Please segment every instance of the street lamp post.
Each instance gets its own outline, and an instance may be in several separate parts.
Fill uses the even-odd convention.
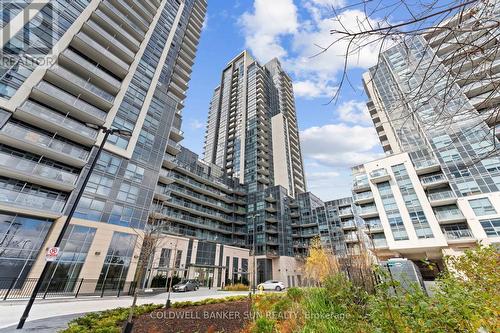
[[[66,219],[55,243],[53,247],[59,247],[66,231],[70,224],[72,218],[79,202],[82,196],[89,179],[107,140],[110,135],[117,135],[125,137],[129,137],[133,134],[129,131],[124,130],[107,128],[102,126],[98,126],[91,124],[87,124],[88,126],[102,131],[105,135],[93,160],[81,186],[78,192],[74,202]],[[23,313],[17,326],[17,329],[22,329],[26,320],[28,317],[33,304],[47,274],[50,266],[49,262],[46,262],[41,274],[34,288],[30,298]]]
[[[177,256],[177,252],[178,240],[176,237],[176,240],[174,248],[174,255],[173,266],[173,270],[171,270],[170,278],[169,283],[168,293],[166,302],[166,306],[165,306],[167,309],[171,307],[171,301],[170,299],[172,286],[173,276],[174,273],[176,268]]]
[[[253,293],[255,296],[256,290],[257,274],[256,255],[256,217],[260,217],[260,214],[255,214],[252,216],[253,222],[253,243],[252,247],[253,261]]]

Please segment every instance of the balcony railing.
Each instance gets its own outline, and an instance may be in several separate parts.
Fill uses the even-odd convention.
[[[373,244],[375,247],[376,248],[384,248],[388,246],[387,241],[386,239],[373,239]]]
[[[354,194],[354,200],[357,201],[362,200],[369,199],[373,198],[373,193],[370,191],[366,192],[365,192]]]
[[[67,129],[71,130],[79,135],[87,137],[92,140],[96,140],[98,132],[92,128],[88,127],[81,123],[52,110],[30,101],[27,101],[19,108],[24,112],[28,113],[46,121],[52,123],[57,126],[61,126]]]
[[[367,207],[359,207],[358,212],[360,215],[367,214],[371,214],[376,213],[378,212],[376,206],[369,206]]]
[[[32,209],[38,209],[44,211],[48,211],[57,213],[61,213],[63,209],[66,202],[63,198],[56,198],[48,197],[42,192],[28,192],[18,191],[11,189],[2,188],[0,191],[0,203],[3,202],[9,204],[20,205]]]
[[[435,214],[439,222],[440,221],[455,220],[460,219],[464,219],[464,217],[460,210],[456,209],[457,210],[446,210],[436,211]]]
[[[449,191],[441,191],[443,192],[430,193],[429,196],[428,195],[430,201],[434,201],[445,200],[455,198],[455,196],[453,192]]]
[[[436,175],[435,175],[423,177],[421,179],[421,183],[424,185],[430,185],[447,181],[446,177],[444,175],[440,174]]]
[[[78,178],[78,174],[72,173],[71,172],[55,168],[48,165],[42,164],[13,155],[8,154],[0,151],[0,165],[8,168],[12,171],[17,171],[39,177],[59,182],[70,185],[74,185]]]
[[[53,138],[49,136],[30,129],[19,124],[11,123],[7,123],[1,132],[7,134],[10,136],[19,140],[39,146],[47,148],[60,153],[68,155],[79,160],[86,161],[90,152],[86,150],[66,142]]]
[[[473,238],[472,232],[468,229],[464,229],[462,230],[448,230],[444,231],[444,232],[446,239],[451,240],[461,239],[468,238]]]
[[[374,178],[383,177],[388,175],[388,173],[386,169],[378,169],[371,172],[370,173],[370,177]]]
[[[429,160],[417,161],[414,163],[415,167],[417,170],[429,168],[439,166],[439,164],[436,160],[432,159],[433,160]]]

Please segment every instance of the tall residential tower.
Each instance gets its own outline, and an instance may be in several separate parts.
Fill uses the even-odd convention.
[[[215,90],[210,105],[204,149],[204,159],[221,167],[230,175],[240,179],[241,183],[247,184],[249,192],[262,191],[271,186],[282,185],[292,197],[306,190],[292,84],[290,77],[284,72],[278,60],[274,59],[262,66],[249,55],[248,51],[244,51],[232,60],[223,71],[220,85]]]
[[[31,1],[1,2],[0,7],[3,15],[0,81],[0,277],[13,278],[19,286],[28,277],[37,278],[45,262],[44,253],[46,247],[52,246],[75,199],[75,194],[88,170],[88,162],[94,156],[104,136],[95,127],[104,126],[129,130],[133,133],[130,138],[110,137],[92,175],[62,244],[60,259],[52,264],[50,278],[72,279],[84,278],[94,282],[84,286],[86,292],[122,287],[133,280],[138,256],[141,248],[142,231],[150,213],[153,196],[165,154],[178,151],[177,141],[181,139],[179,129],[184,99],[206,10],[206,0],[56,0],[43,2]]]

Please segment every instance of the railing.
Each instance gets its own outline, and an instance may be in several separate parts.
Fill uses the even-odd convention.
[[[430,201],[434,201],[450,199],[455,198],[455,196],[453,192],[449,191],[444,191],[442,192],[430,193],[429,195],[429,199]]]
[[[77,121],[67,117],[57,112],[53,111],[38,104],[28,101],[26,101],[20,108],[20,110],[29,113],[47,121],[72,130],[80,135],[87,137],[93,140],[96,140],[98,132],[96,130],[92,129]]]
[[[472,232],[468,229],[465,229],[461,230],[448,230],[444,232],[445,234],[446,239],[451,240],[467,238],[473,238]]]
[[[136,285],[136,281],[112,280],[107,280],[103,283],[99,283],[98,279],[52,279],[42,284],[36,297],[43,298],[68,297],[75,298],[87,296],[114,296],[131,295],[135,292]],[[19,299],[29,299],[39,278],[29,278],[22,280],[14,278],[0,278],[0,300]]]
[[[352,215],[353,213],[351,208],[347,208],[349,209],[343,209],[339,210],[339,215]]]
[[[353,189],[354,189],[369,188],[370,185],[369,185],[368,181],[358,181],[353,183]]]
[[[38,209],[57,213],[61,213],[63,209],[66,202],[64,199],[52,198],[38,194],[35,194],[27,192],[16,191],[12,189],[0,189],[0,202],[28,207],[32,209]]]
[[[369,199],[373,198],[373,193],[370,191],[366,192],[359,193],[354,195],[354,200],[358,200]]]
[[[386,176],[388,175],[388,173],[386,169],[378,169],[371,172],[370,173],[370,177],[374,178]]]
[[[78,174],[73,173],[60,169],[55,168],[49,165],[38,163],[34,161],[25,159],[17,156],[8,154],[0,151],[0,165],[8,168],[14,171],[19,171],[48,179],[59,182],[71,185],[75,184],[78,177]]]
[[[447,180],[444,175],[440,174],[436,175],[435,175],[423,177],[420,179],[422,184],[427,185],[440,182],[445,181]]]
[[[464,217],[460,210],[456,209],[455,210],[437,211],[435,213],[436,216],[439,221],[444,221],[449,220],[460,219],[464,218]]]
[[[376,248],[381,248],[386,247],[388,246],[387,241],[386,239],[373,239],[373,244],[375,247]]]
[[[17,139],[25,141],[39,146],[48,148],[63,154],[65,154],[85,162],[89,154],[88,151],[66,142],[55,139],[47,135],[38,132],[29,128],[13,123],[7,123],[3,128],[2,132]]]
[[[428,160],[418,161],[414,162],[415,168],[417,169],[421,169],[429,167],[438,166],[439,164],[437,161],[432,159],[433,160]]]
[[[360,215],[363,214],[367,214],[376,213],[378,212],[376,206],[371,206],[367,207],[360,207],[358,208],[358,212]]]

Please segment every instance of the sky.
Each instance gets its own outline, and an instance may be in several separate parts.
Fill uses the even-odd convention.
[[[325,47],[333,41],[329,31],[338,24],[332,20],[332,7],[345,7],[347,0],[209,0],[207,17],[203,28],[183,113],[184,146],[202,155],[205,129],[209,104],[214,89],[220,82],[221,72],[228,62],[246,48],[262,65],[274,57],[279,58],[284,68],[293,79],[298,122],[308,190],[325,201],[351,195],[351,167],[382,157],[383,153],[366,107],[367,98],[362,87],[362,74],[377,61],[378,47],[374,45],[349,58],[348,73],[351,84],[342,88],[338,97],[332,101],[342,76],[346,43],[340,43],[319,55],[320,46]],[[355,9],[342,11],[343,23],[355,25],[364,14]]]

